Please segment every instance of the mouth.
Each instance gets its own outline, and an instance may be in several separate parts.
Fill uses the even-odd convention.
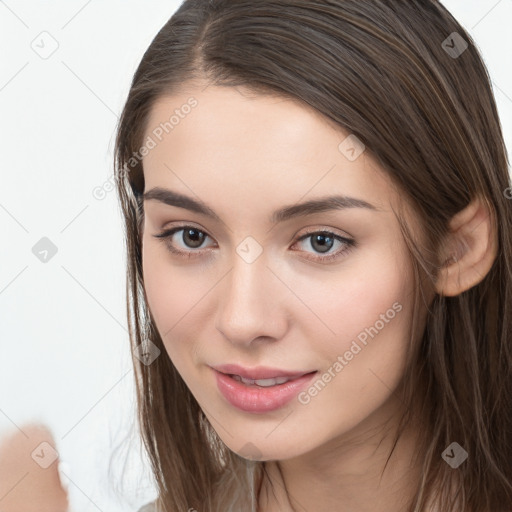
[[[314,371],[285,376],[260,379],[251,379],[235,373],[225,373],[212,368],[215,374],[218,391],[230,405],[242,411],[252,413],[267,413],[277,410],[290,402],[308,385],[318,371]]]
[[[288,370],[261,366],[249,368],[241,366],[237,364],[225,364],[221,365],[211,366],[212,369],[223,374],[227,375],[248,385],[258,385],[265,387],[281,384],[301,377],[318,370]]]
[[[288,382],[296,380],[302,377],[311,373],[317,373],[315,372],[311,372],[299,375],[292,377],[281,377],[262,379],[248,379],[236,374],[225,374],[233,379],[246,385],[250,387],[257,387],[266,388],[284,384]]]

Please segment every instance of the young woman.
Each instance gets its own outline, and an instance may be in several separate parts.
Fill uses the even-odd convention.
[[[512,191],[504,142],[488,74],[472,38],[438,1],[278,0],[186,0],[153,40],[137,70],[120,121],[116,143],[116,172],[119,196],[126,225],[128,264],[128,309],[138,393],[139,420],[160,496],[143,510],[212,512],[247,511],[511,512],[512,506]]]

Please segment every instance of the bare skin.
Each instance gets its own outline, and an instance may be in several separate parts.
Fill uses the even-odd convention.
[[[392,430],[402,406],[394,394],[403,374],[411,320],[413,284],[411,264],[392,208],[398,204],[399,193],[366,151],[353,161],[338,146],[350,135],[302,104],[281,98],[256,96],[237,88],[207,87],[192,84],[181,92],[161,99],[153,109],[146,136],[193,96],[199,103],[144,158],[145,192],[160,186],[205,202],[221,220],[152,199],[144,201],[143,266],[147,299],[169,356],[227,447],[239,453],[249,444],[268,465],[277,496],[263,489],[259,512],[339,510],[393,512],[402,511],[418,486],[419,470],[412,464],[417,426],[411,425],[381,478],[381,473],[391,446]],[[252,413],[235,408],[219,393],[212,365],[234,362],[246,367],[263,366],[331,374],[330,382],[318,393],[309,393],[272,412]],[[437,291],[455,295],[479,282],[491,267],[496,249],[484,207],[477,201],[455,219],[454,233],[470,242],[458,260],[441,273]],[[339,193],[371,203],[376,209],[352,208],[319,212],[272,225],[268,220],[273,211],[285,206]],[[343,244],[334,243],[328,254],[339,253],[339,258],[326,262],[310,238],[297,242],[300,235],[325,231],[356,240],[356,247],[343,252]],[[333,364],[369,326],[382,325],[375,336],[333,376]],[[252,237],[263,252],[250,264],[235,251],[247,237]],[[199,247],[183,237],[190,228],[205,238]],[[384,324],[375,323],[398,302],[401,310]],[[154,237],[166,229],[187,226],[164,241]],[[283,481],[292,500],[284,496]],[[284,480],[276,470],[278,461]],[[454,248],[446,247],[447,258]]]
[[[338,446],[323,447],[306,456],[277,462],[273,461],[267,463],[267,468],[274,491],[274,495],[268,480],[265,480],[260,496],[260,511],[265,512],[292,512],[305,510],[310,511],[321,510],[311,497],[313,488],[316,497],[322,494],[329,494],[336,488],[338,496],[343,496],[343,502],[339,502],[336,510],[366,512],[381,510],[382,505],[388,503],[397,503],[397,510],[405,510],[409,493],[415,487],[420,476],[419,469],[413,465],[412,459],[415,454],[415,441],[410,430],[398,444],[384,472],[383,471],[392,444],[390,432],[383,442],[383,429],[376,429],[370,433],[362,422],[358,431],[337,439]],[[333,465],[337,466],[339,472],[333,472]],[[360,500],[363,494],[367,495],[365,501]]]

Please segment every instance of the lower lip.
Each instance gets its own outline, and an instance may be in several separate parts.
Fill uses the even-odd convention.
[[[317,372],[306,374],[299,378],[287,382],[283,384],[267,387],[259,387],[246,385],[242,382],[236,380],[228,375],[214,370],[216,376],[218,388],[222,394],[230,404],[245,412],[259,413],[263,413],[275,410],[285,405],[297,395],[302,388],[306,386]]]

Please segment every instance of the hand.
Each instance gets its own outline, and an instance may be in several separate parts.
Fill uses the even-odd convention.
[[[0,512],[67,512],[69,506],[67,493],[62,486],[58,470],[59,458],[53,460],[54,452],[46,446],[39,447],[44,441],[56,450],[56,444],[49,429],[43,425],[35,424],[22,426],[21,431],[17,429],[0,440]]]

